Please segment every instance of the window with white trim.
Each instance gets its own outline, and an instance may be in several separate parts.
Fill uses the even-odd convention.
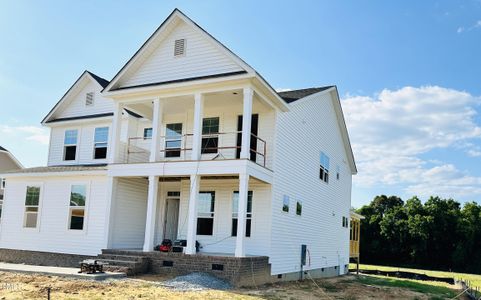
[[[181,152],[182,134],[182,123],[174,123],[172,124],[166,124],[165,145],[165,156],[168,157],[180,157]]]
[[[337,180],[340,180],[340,167],[338,164],[336,167],[336,176]]]
[[[199,192],[198,198],[197,211],[197,226],[196,235],[213,235],[214,214],[215,208],[215,192],[211,191],[212,192]]]
[[[219,131],[219,117],[215,117],[211,118],[204,118],[202,128],[202,138],[201,153],[203,154],[214,153],[218,153],[219,137],[218,135]]]
[[[93,106],[94,104],[94,92],[88,92],[90,93],[86,93],[86,97],[85,104],[87,106]]]
[[[153,131],[151,127],[149,128],[144,128],[143,133],[143,138],[144,140],[151,139],[152,137],[152,133]]]
[[[40,188],[40,186],[27,186],[26,191],[25,205],[24,220],[24,228],[37,228],[38,224],[39,214]]]
[[[86,185],[72,185],[71,190],[69,204],[69,230],[83,230],[84,226],[85,213],[86,193],[87,188]]]
[[[238,209],[239,193],[238,191],[234,191],[232,201],[232,221],[231,236],[237,236],[238,220]],[[247,207],[246,214],[246,227],[245,234],[246,238],[251,236],[252,213],[252,205],[253,193],[252,191],[248,191]]]
[[[329,168],[330,160],[328,156],[323,152],[321,152],[320,157],[320,169],[319,178],[325,182],[328,183],[329,181]]]
[[[67,130],[65,131],[64,142],[64,161],[72,161],[76,159],[77,142],[78,130],[74,129],[75,130]]]
[[[287,212],[288,214],[289,210],[289,196],[285,195],[283,197],[283,203],[282,210],[283,212]]]
[[[107,156],[108,141],[109,129],[108,127],[98,127],[100,128],[95,128],[94,145],[94,159],[105,159]]]
[[[6,185],[6,179],[4,178],[0,178],[0,189],[4,190]]]

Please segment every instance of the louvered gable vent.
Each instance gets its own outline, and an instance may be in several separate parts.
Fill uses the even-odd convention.
[[[177,39],[179,40],[175,40],[174,51],[174,56],[183,56],[185,53],[185,45],[186,40],[184,39]]]
[[[88,106],[92,106],[94,103],[94,92],[90,92],[86,94],[86,98],[85,105]]]

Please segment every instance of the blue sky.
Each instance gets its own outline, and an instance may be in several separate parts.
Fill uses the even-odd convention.
[[[369,202],[376,193],[396,194],[406,198],[416,194],[425,199],[431,194],[481,202],[481,57],[481,1],[298,1],[95,1],[0,1],[0,144],[8,148],[28,167],[46,164],[48,133],[38,123],[85,69],[110,79],[176,6],[260,72],[275,88],[292,89],[333,84],[338,85],[360,173],[354,178],[353,206]]]

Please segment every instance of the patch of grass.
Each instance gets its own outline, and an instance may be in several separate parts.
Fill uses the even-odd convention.
[[[374,270],[387,271],[403,271],[424,274],[431,276],[440,277],[449,277],[453,278],[457,280],[467,280],[471,282],[475,286],[481,288],[481,275],[473,274],[462,273],[442,271],[428,270],[417,269],[407,268],[403,268],[391,266],[382,266],[361,264],[360,269]],[[351,264],[349,268],[355,268],[355,264]]]
[[[456,292],[448,287],[444,286],[437,285],[432,282],[423,282],[414,280],[406,279],[397,279],[385,277],[377,276],[371,276],[363,275],[358,277],[358,281],[364,284],[369,285],[380,286],[393,287],[404,288],[412,290],[420,293],[427,294],[431,295],[431,299],[436,299],[438,298],[443,299],[447,297],[454,297],[456,294]]]

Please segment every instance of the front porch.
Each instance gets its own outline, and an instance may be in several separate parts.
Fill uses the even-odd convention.
[[[212,254],[223,257],[269,256],[270,225],[271,185],[254,177],[242,175],[159,177],[161,176],[137,177],[114,177],[113,191],[115,191],[110,218],[109,242],[107,248],[111,249],[150,252],[165,239],[180,239],[187,240],[186,254],[197,254],[201,256]],[[200,250],[196,252],[195,241],[200,242]],[[240,199],[245,194],[245,202]]]
[[[261,256],[235,257],[231,255],[202,253],[202,255],[187,255],[179,253],[152,251],[146,252],[139,250],[130,250],[104,249],[99,257],[101,260],[108,261],[111,265],[111,270],[121,270],[131,275],[149,272],[155,274],[167,274],[172,273],[178,275],[199,272],[209,273],[215,276],[223,279],[238,287],[243,286],[255,286],[272,282],[271,269],[267,256]],[[126,259],[133,262],[137,262],[137,266],[131,263],[132,270],[120,269],[127,264],[118,263],[116,266],[116,262],[126,262]]]

